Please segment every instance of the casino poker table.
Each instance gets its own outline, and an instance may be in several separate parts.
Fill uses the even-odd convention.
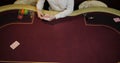
[[[28,5],[17,5],[13,4],[15,5],[11,5],[1,6],[0,9],[0,63],[118,63],[120,60],[120,11],[115,9],[109,8],[100,7],[88,8],[79,10],[75,10],[70,16],[60,19],[54,20],[50,22],[45,21],[38,18],[37,16],[35,7]],[[27,14],[22,16],[22,20],[18,18],[20,9],[25,9],[28,11]],[[44,13],[52,14],[53,15],[59,12],[43,10]]]

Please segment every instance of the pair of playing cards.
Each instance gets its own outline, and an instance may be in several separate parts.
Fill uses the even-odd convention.
[[[120,18],[118,17],[112,19],[116,22],[120,22]]]

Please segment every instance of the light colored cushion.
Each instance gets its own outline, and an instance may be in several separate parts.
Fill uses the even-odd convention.
[[[38,0],[17,0],[13,3],[16,4],[25,4],[32,5],[36,5],[36,4]]]
[[[85,1],[83,2],[79,5],[79,9],[91,7],[106,7],[108,6],[104,3],[100,1]]]

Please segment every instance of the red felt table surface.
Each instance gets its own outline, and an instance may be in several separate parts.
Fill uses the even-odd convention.
[[[119,34],[116,32],[115,31],[103,26],[87,26],[85,23],[85,19],[83,16],[79,15],[80,16],[68,17],[67,17],[63,19],[54,20],[54,22],[45,22],[39,19],[35,16],[32,24],[14,24],[4,27],[0,29],[0,60],[9,61],[48,61],[53,62],[70,63],[114,63],[120,60],[120,34]],[[17,41],[21,44],[14,50],[13,50],[9,47],[12,42]]]

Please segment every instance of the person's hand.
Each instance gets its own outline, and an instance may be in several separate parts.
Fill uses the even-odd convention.
[[[51,21],[55,19],[55,16],[50,15],[46,14],[43,16],[43,19],[47,21]]]
[[[40,19],[43,19],[44,15],[41,11],[40,12],[38,9],[37,14]]]

